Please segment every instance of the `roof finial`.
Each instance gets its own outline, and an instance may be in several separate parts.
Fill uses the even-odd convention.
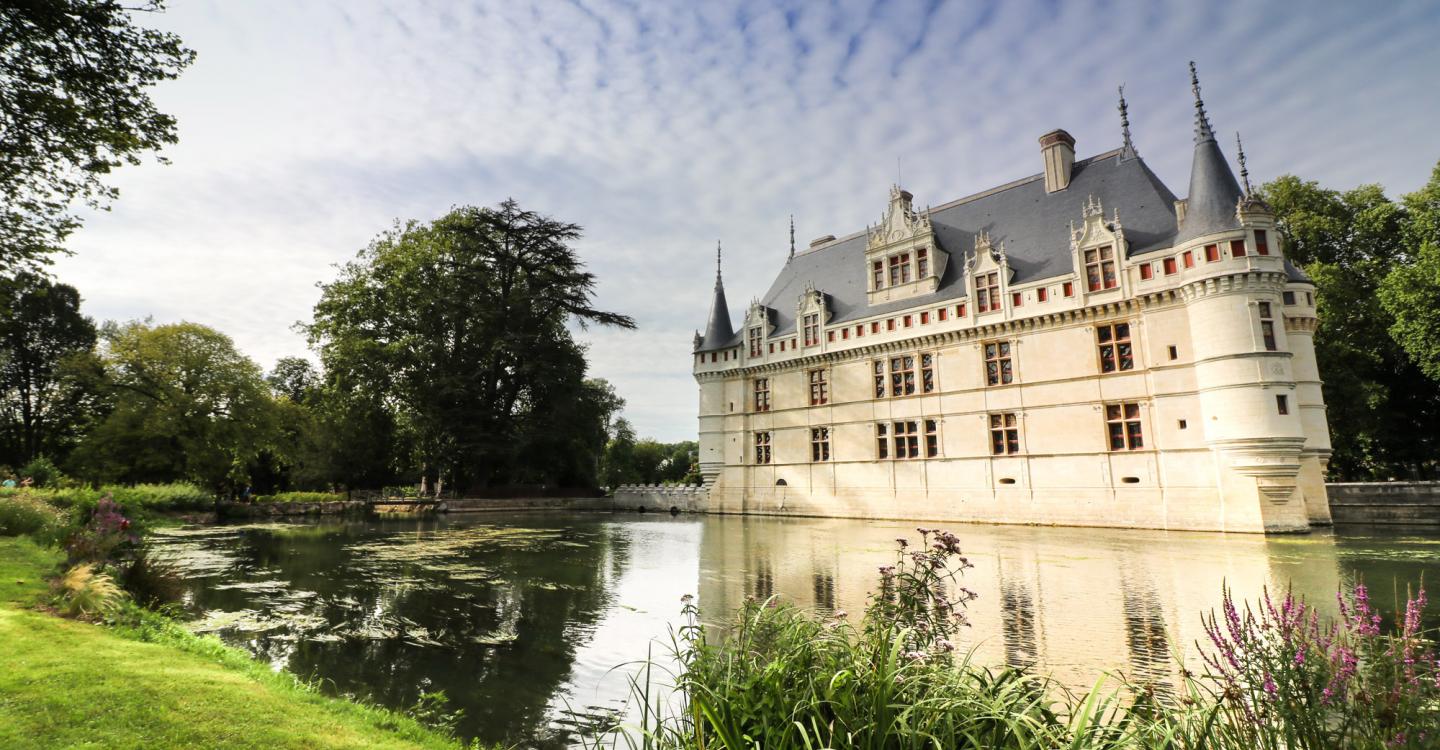
[[[721,284],[721,241],[717,240],[716,258],[717,268],[717,285]]]
[[[1204,104],[1201,97],[1199,81],[1194,61],[1190,61],[1189,65],[1191,77],[1192,91],[1195,99],[1196,117],[1196,130],[1195,139],[1197,144],[1209,140],[1214,140],[1214,135],[1204,108]]]
[[[794,257],[796,248],[795,243],[795,227],[793,214],[790,214],[790,221],[789,233],[790,237],[790,251],[789,256],[791,260]]]
[[[1122,129],[1123,146],[1121,155],[1122,159],[1139,157],[1132,141],[1128,118],[1128,106],[1124,94],[1124,83],[1118,87],[1119,97],[1118,109],[1120,114]]]
[[[1240,169],[1240,173],[1245,195],[1250,196],[1253,191],[1248,176],[1248,172],[1245,153],[1244,152],[1240,134],[1237,130],[1236,138],[1238,153],[1238,161]]]

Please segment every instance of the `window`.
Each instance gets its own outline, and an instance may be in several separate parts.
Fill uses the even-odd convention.
[[[771,451],[771,433],[767,431],[754,432],[755,464],[767,464],[771,463],[772,454]]]
[[[1015,414],[1012,412],[989,414],[992,455],[1009,455],[1019,453],[1018,424]]]
[[[810,402],[811,406],[828,404],[828,384],[826,378],[826,371],[822,369],[809,370]]]
[[[880,331],[880,323],[877,321],[870,323],[871,328],[870,331],[873,334],[878,334]]]
[[[894,357],[889,360],[890,368],[890,396],[913,395],[916,389],[915,374],[915,357],[910,355]]]
[[[1278,414],[1283,415],[1289,415],[1288,399],[1287,395],[1280,394],[1276,396],[1276,401]]]
[[[923,393],[931,393],[935,391],[934,368],[934,355],[930,353],[923,353],[920,355],[921,365],[921,389]]]
[[[1295,293],[1291,291],[1286,291],[1282,293],[1282,301],[1285,306],[1292,306],[1296,304],[1296,300]]]
[[[1022,293],[1018,292],[1014,292],[1012,295],[1012,307],[1021,307],[1023,304],[1023,297]]]
[[[1153,266],[1149,263],[1144,263],[1139,268],[1140,278],[1143,280],[1149,280],[1153,278]]]
[[[977,286],[977,312],[982,313],[987,312],[993,309],[998,310],[1001,305],[999,294],[999,288],[998,273],[980,274],[976,276]]]
[[[924,311],[919,314],[919,320],[922,325],[930,323],[929,316],[929,311]]]
[[[937,316],[939,321],[944,321],[948,320],[948,308],[939,308],[937,311]]]
[[[1063,283],[1062,287],[1063,291],[1063,295],[1066,297],[1074,297],[1074,289],[1073,282],[1067,282],[1069,281]]]
[[[926,458],[930,458],[937,457],[939,453],[938,434],[938,424],[936,420],[930,419],[924,420],[925,430]]]
[[[1314,306],[1313,297],[1312,293],[1308,292],[1307,291],[1306,295],[1306,302],[1307,306]]]
[[[966,303],[962,303],[956,306],[956,315],[961,318],[965,317],[966,313]]]
[[[1266,301],[1261,301],[1257,305],[1261,322],[1261,332],[1266,351],[1277,351],[1277,346],[1272,315],[1272,307],[1270,302]]]
[[[876,425],[876,434],[877,458],[881,459],[885,459],[889,457],[889,447],[886,424],[882,423]]]
[[[1168,348],[1169,360],[1178,360],[1178,350],[1177,346],[1171,345]]]
[[[775,345],[773,342],[768,344],[768,349],[769,353],[774,353],[775,351]]]
[[[811,449],[811,458],[812,462],[821,462],[830,460],[830,439],[828,427],[815,427],[810,429]]]
[[[1036,290],[1037,301],[1042,302],[1048,301],[1048,287],[1041,287]]]
[[[780,351],[782,352],[786,351],[787,346],[787,342],[783,340],[780,343]]]
[[[753,357],[757,357],[761,356],[762,329],[759,327],[751,327],[748,332],[749,350],[749,356]]]
[[[755,378],[753,385],[754,412],[761,412],[769,411],[771,406],[770,397],[770,390],[768,378]]]
[[[893,456],[897,459],[920,458],[918,423],[914,421],[901,421],[892,423],[892,436]]]
[[[1143,448],[1143,440],[1138,403],[1128,402],[1127,403],[1107,404],[1105,410],[1109,447],[1111,451],[1139,450]]]
[[[855,326],[855,334],[857,338],[865,336],[865,330],[863,324]]]
[[[1243,240],[1238,239],[1230,242],[1231,256],[1237,258],[1246,256],[1245,244]]]
[[[886,326],[887,330],[892,331],[896,330],[896,320],[893,318],[891,318],[886,320]]]
[[[1188,269],[1194,267],[1194,256],[1192,251],[1187,250],[1182,253],[1183,266]]]
[[[874,386],[875,399],[884,398],[887,392],[886,382],[885,364],[883,360],[877,360],[873,362]]]
[[[905,315],[903,318],[903,325],[907,328],[912,327],[913,321],[913,316],[909,315]]]
[[[1098,326],[1096,330],[1099,350],[1101,371],[1107,373],[1134,369],[1133,353],[1128,322]]]
[[[835,342],[835,331],[831,331],[827,331],[827,342]]]
[[[1255,232],[1255,239],[1256,253],[1263,256],[1269,254],[1266,231],[1257,229]]]
[[[889,257],[889,284],[893,286],[910,282],[911,280],[911,263],[909,253],[905,253]]]
[[[929,274],[928,250],[924,248],[916,250],[916,278],[921,279],[926,278]]]
[[[803,317],[803,336],[806,347],[817,345],[820,343],[819,328],[819,314],[808,314]]]
[[[1177,422],[1177,426],[1179,430],[1187,430],[1188,426],[1187,420],[1183,419],[1179,419]]]
[[[884,261],[877,260],[872,263],[872,289],[877,290],[884,288]]]
[[[1174,275],[1177,271],[1175,258],[1172,257],[1163,259],[1163,266],[1165,275]]]
[[[1086,274],[1089,292],[1115,288],[1118,284],[1113,255],[1113,248],[1109,246],[1104,246],[1097,249],[1087,250],[1085,254]]]
[[[850,330],[847,326],[847,328],[841,330],[842,338],[844,340],[849,340],[850,336]]]
[[[1013,372],[1011,354],[1011,344],[1007,341],[986,342],[983,347],[985,359],[986,379],[988,385],[998,385],[1009,384],[1013,382]]]
[[[1220,252],[1217,244],[1210,244],[1205,246],[1204,250],[1207,263],[1208,262],[1215,262],[1220,260]]]

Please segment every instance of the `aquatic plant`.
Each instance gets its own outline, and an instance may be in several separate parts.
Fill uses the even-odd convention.
[[[1422,748],[1440,746],[1440,664],[1419,623],[1426,593],[1409,596],[1392,632],[1385,632],[1362,584],[1342,593],[1339,621],[1326,621],[1313,606],[1289,594],[1277,601],[1268,592],[1253,606],[1237,602],[1226,589],[1221,612],[1203,617],[1208,644],[1202,647],[1203,675],[1182,670],[1179,685],[1162,687],[1101,679],[1088,693],[1074,694],[1051,679],[1014,668],[990,668],[972,661],[973,652],[955,651],[951,636],[965,624],[965,605],[976,597],[957,580],[968,565],[956,536],[921,528],[919,546],[899,538],[896,564],[880,567],[878,588],[859,627],[844,612],[822,615],[774,600],[748,600],[725,628],[714,632],[701,625],[693,599],[683,601],[683,624],[672,636],[669,664],[645,660],[630,690],[639,721],[633,726],[613,725],[587,739],[590,747],[755,750],[762,748],[836,748],[879,750],[998,748],[1289,750]]]
[[[98,572],[91,562],[70,567],[57,581],[58,607],[63,614],[72,617],[95,617],[107,614],[115,610],[124,598],[124,593],[111,576]]]

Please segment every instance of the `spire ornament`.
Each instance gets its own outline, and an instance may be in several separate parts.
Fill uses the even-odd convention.
[[[717,271],[716,280],[717,287],[721,285],[721,241],[717,239],[716,258]]]
[[[1195,100],[1196,115],[1195,134],[1195,143],[1200,143],[1214,140],[1214,134],[1207,116],[1200,90],[1197,71],[1194,61],[1190,61],[1189,65],[1192,90]]]
[[[1119,98],[1118,109],[1122,127],[1122,151],[1120,156],[1121,160],[1139,157],[1132,141],[1128,116],[1128,106],[1124,94],[1124,83],[1118,87]]]
[[[790,242],[789,258],[793,260],[796,251],[795,238],[795,227],[793,213],[790,216],[790,226],[789,230]]]
[[[1236,139],[1238,154],[1238,161],[1240,169],[1240,175],[1245,195],[1250,196],[1253,192],[1249,179],[1246,159],[1240,134],[1237,130],[1236,135]]]

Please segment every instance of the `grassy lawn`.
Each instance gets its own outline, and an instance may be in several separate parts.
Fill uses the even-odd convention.
[[[159,620],[129,632],[63,619],[26,608],[46,591],[42,577],[54,569],[59,556],[23,538],[0,537],[0,748],[457,748],[455,743],[395,714],[319,695],[216,641],[195,637]]]

